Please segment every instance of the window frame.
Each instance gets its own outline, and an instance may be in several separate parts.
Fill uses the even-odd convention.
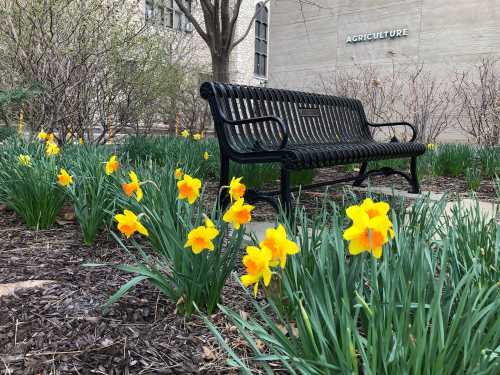
[[[255,31],[254,60],[254,75],[259,78],[267,78],[268,69],[269,41],[269,10],[263,1],[256,4]]]
[[[193,30],[188,25],[190,23],[185,14],[179,8],[174,0],[145,0],[144,5],[144,14],[146,22],[156,24],[162,27],[177,31],[181,31],[189,33]],[[193,0],[183,0],[184,5],[191,13],[193,6]]]

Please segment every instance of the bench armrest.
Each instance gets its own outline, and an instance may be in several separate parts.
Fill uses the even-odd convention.
[[[407,122],[391,122],[393,123],[388,123],[376,124],[368,123],[369,126],[376,127],[385,127],[396,126],[401,125],[406,126],[411,128],[413,133],[412,136],[412,137],[409,142],[414,142],[416,139],[417,135],[417,131],[415,127],[411,124]]]
[[[288,140],[288,128],[285,122],[279,118],[274,116],[266,116],[237,120],[230,120],[226,118],[220,112],[220,115],[224,123],[230,125],[241,125],[253,123],[262,123],[268,121],[277,123],[280,127],[282,134],[282,140],[280,145],[278,149],[280,150],[287,146]]]

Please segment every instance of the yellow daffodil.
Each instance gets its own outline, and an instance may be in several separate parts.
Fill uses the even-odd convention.
[[[207,217],[205,219],[205,225],[199,226],[191,231],[188,235],[188,239],[184,246],[185,248],[191,247],[193,254],[199,254],[205,249],[212,251],[214,250],[214,245],[212,241],[214,239],[218,236],[219,232],[215,227],[212,221]]]
[[[430,152],[431,151],[435,149],[435,144],[431,143],[427,144],[427,148]]]
[[[272,274],[270,267],[272,256],[271,250],[265,247],[259,248],[255,246],[248,246],[246,249],[247,254],[243,258],[243,265],[245,266],[246,274],[240,277],[242,284],[247,287],[253,284],[253,292],[256,297],[258,290],[258,286],[261,278],[263,281],[265,286],[268,286],[271,280]]]
[[[200,194],[200,189],[202,185],[201,180],[196,178],[192,178],[190,175],[184,174],[183,179],[177,182],[177,186],[179,191],[178,199],[186,199],[191,205],[196,201]]]
[[[42,129],[38,134],[38,136],[37,136],[39,140],[46,140],[47,138],[47,133]]]
[[[60,149],[57,144],[51,141],[47,141],[46,145],[45,150],[47,156],[55,156],[59,154],[60,153]]]
[[[122,184],[122,188],[125,194],[129,197],[131,197],[134,192],[136,193],[136,198],[137,202],[141,201],[143,197],[143,191],[142,191],[140,182],[135,172],[131,171],[129,174],[131,181],[130,183],[124,183]]]
[[[206,162],[209,158],[209,155],[207,151],[205,151],[203,155],[203,158]]]
[[[349,241],[349,250],[350,254],[355,255],[365,251],[372,253],[375,258],[380,258],[382,254],[382,246],[389,241],[389,236],[393,239],[394,233],[392,223],[386,214],[371,216],[365,210],[362,206],[355,205],[350,207],[346,210],[347,216],[353,221],[352,226],[345,230],[343,237]]]
[[[30,156],[25,154],[20,154],[18,158],[20,164],[27,167],[31,167],[32,165],[31,161],[31,157]]]
[[[105,168],[105,172],[108,176],[112,174],[118,170],[119,166],[119,162],[117,159],[116,155],[112,155],[108,161],[106,163]]]
[[[176,180],[178,180],[182,178],[183,174],[183,172],[181,168],[177,168],[175,171],[175,176]]]
[[[124,210],[123,214],[119,214],[115,215],[115,219],[118,223],[117,226],[118,230],[128,238],[137,232],[145,236],[149,235],[147,230],[141,223],[138,216],[136,216],[133,212],[128,210]]]
[[[260,244],[261,247],[265,247],[271,250],[272,255],[272,259],[270,265],[274,267],[279,265],[282,268],[284,268],[286,264],[287,255],[291,255],[295,254],[299,252],[299,248],[297,244],[291,240],[287,239],[287,235],[284,226],[280,224],[277,228],[268,228],[266,231],[266,235],[264,240]]]
[[[193,134],[193,139],[196,140],[201,140],[202,138],[202,134],[200,133],[197,133]]]
[[[63,168],[61,168],[59,173],[57,176],[58,180],[58,184],[64,187],[66,187],[70,186],[73,182],[73,177]]]
[[[232,177],[229,187],[229,192],[231,199],[231,201],[235,201],[241,198],[243,198],[244,195],[246,190],[246,186],[242,183],[239,181],[241,181],[243,177],[239,177],[239,178]]]
[[[181,136],[185,138],[188,138],[190,134],[188,130],[186,129],[181,132]]]
[[[224,215],[223,218],[224,221],[233,225],[235,229],[239,229],[241,225],[246,224],[251,221],[251,211],[255,208],[252,205],[244,204],[244,199],[240,198],[230,207]]]
[[[390,209],[390,205],[388,203],[384,202],[379,202],[375,203],[371,198],[366,198],[361,205],[361,209],[367,213],[370,219],[375,217],[378,216],[382,216],[387,215]]]
[[[79,143],[80,145],[84,145],[84,140],[81,136],[79,139]]]
[[[46,138],[47,140],[47,142],[51,143],[55,142],[55,136],[53,132],[49,132],[51,133],[48,133]]]

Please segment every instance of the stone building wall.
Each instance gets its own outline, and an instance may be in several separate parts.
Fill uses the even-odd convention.
[[[274,0],[271,18],[270,64],[269,81],[273,85],[314,89],[314,78],[333,70],[368,64],[390,68],[394,65],[424,63],[440,74],[449,75],[478,61],[482,56],[491,55],[500,56],[500,0],[314,0],[320,7],[303,5],[302,13],[295,0]],[[408,30],[408,37],[350,43],[346,43],[348,36],[404,28]]]
[[[255,13],[257,4],[263,0],[246,0],[242,2],[239,21],[237,25],[237,35],[242,36],[251,22],[251,28],[246,38],[234,49],[231,60],[231,81],[244,84],[255,85],[265,85],[267,81],[267,77],[259,77],[254,74],[255,35],[255,22],[252,20]],[[270,21],[271,13],[270,4],[268,2],[267,6],[269,11],[269,19]],[[268,32],[268,40],[273,37]],[[268,72],[269,70],[269,58],[268,60]]]
[[[382,72],[390,72],[394,69],[402,69],[421,64],[438,79],[450,84],[459,72],[470,70],[485,57],[500,58],[500,0],[313,0],[319,6],[311,6],[304,3],[302,8],[297,5],[297,0],[274,0],[272,4],[269,76],[269,86],[282,87],[320,92],[324,90],[323,83],[336,72],[349,71],[359,67],[373,67]],[[406,29],[407,36],[372,40],[382,32]],[[465,140],[464,135],[454,127],[444,134],[444,140]],[[351,42],[353,37],[364,41]]]

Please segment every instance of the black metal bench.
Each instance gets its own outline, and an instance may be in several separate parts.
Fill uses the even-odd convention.
[[[230,160],[240,163],[264,163],[275,162],[281,164],[281,190],[264,192],[249,191],[246,196],[249,201],[264,200],[278,208],[275,196],[280,196],[283,207],[289,212],[291,208],[291,192],[299,190],[299,187],[290,187],[290,171],[325,167],[355,163],[361,163],[358,175],[332,181],[322,182],[300,187],[305,189],[353,181],[358,187],[368,176],[397,174],[405,178],[411,186],[411,193],[420,193],[417,175],[417,156],[424,154],[426,150],[425,145],[416,142],[416,130],[411,124],[404,122],[381,124],[372,124],[367,121],[363,107],[359,100],[347,98],[269,88],[206,82],[200,88],[201,96],[209,102],[220,147],[221,168],[220,181],[221,186],[228,186]],[[399,142],[394,137],[391,142],[383,143],[375,141],[370,131],[370,127],[396,126],[403,125],[408,127],[414,132],[409,142]],[[367,171],[368,161],[392,159],[410,157],[410,174],[387,167],[381,169]]]

